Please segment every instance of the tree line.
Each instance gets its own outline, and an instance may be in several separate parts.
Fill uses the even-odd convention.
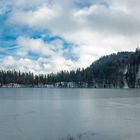
[[[75,71],[69,71],[71,72],[66,71],[62,71],[57,73],[58,74],[53,74],[53,73],[48,75],[47,78],[48,83],[53,84],[53,83],[62,82],[75,82],[79,87],[83,84],[81,83],[87,83],[88,85],[88,87],[97,87],[108,88],[115,87],[115,88],[119,87],[124,87],[125,84],[129,85],[127,86],[132,88],[136,87],[136,83],[140,88],[140,50],[138,47],[135,52],[118,52],[117,54],[113,54],[101,57],[101,58],[94,62],[88,67],[85,69],[78,69]]]
[[[123,87],[126,82],[129,87],[136,87],[136,84],[140,86],[140,50],[138,47],[135,52],[118,52],[117,54],[113,54],[101,57],[101,58],[94,62],[88,67],[85,69],[80,69],[69,71],[61,71],[57,73],[51,73],[47,75],[39,74],[41,75],[36,75],[30,72],[18,72],[14,70],[12,71],[0,71],[0,86],[5,85],[10,83],[14,83],[24,85],[28,85],[32,86],[42,84],[42,85],[49,84],[54,85],[57,83],[66,82],[72,82],[79,86],[79,87],[82,86],[82,83],[87,83],[88,87],[109,87],[107,88],[114,87]]]
[[[14,70],[12,71],[8,70],[10,71],[2,71],[4,70],[0,71],[0,84],[2,85],[6,85],[12,83],[14,83],[24,85],[33,85],[31,86],[41,84],[45,84],[47,83],[47,79],[46,75],[40,74],[42,75],[34,75],[34,74],[30,72],[26,73],[28,72],[20,72],[20,71],[18,72]]]

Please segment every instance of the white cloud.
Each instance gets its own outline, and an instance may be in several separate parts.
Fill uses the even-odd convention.
[[[19,0],[21,1],[14,0],[15,3],[13,7],[14,7],[8,20],[8,23],[11,24],[23,26],[27,26],[32,29],[39,30],[48,30],[54,35],[60,36],[70,42],[76,44],[76,47],[72,47],[70,51],[79,59],[76,61],[69,59],[67,60],[64,55],[66,51],[68,55],[69,50],[64,50],[62,42],[55,42],[51,44],[47,44],[41,39],[34,39],[27,37],[19,37],[17,40],[17,45],[21,47],[16,54],[26,56],[28,51],[31,51],[38,54],[41,58],[37,62],[40,66],[43,71],[56,71],[62,69],[71,69],[79,67],[85,67],[89,65],[96,59],[103,55],[109,54],[115,52],[128,50],[133,51],[140,42],[139,40],[140,36],[140,18],[139,20],[140,12],[139,6],[140,2],[137,0],[123,0],[125,1],[117,0],[118,1],[110,0],[103,0],[108,4],[100,4],[104,1],[98,0],[89,3],[93,4],[88,7],[77,8],[76,3],[82,3],[82,1],[76,0],[55,0],[51,1],[45,0],[35,0],[35,2],[28,0]],[[33,8],[25,8],[26,4],[27,6]]]
[[[65,57],[59,56],[53,57],[49,59],[44,57],[41,57],[36,60],[34,60],[27,58],[22,58],[18,59],[13,57],[14,56],[8,56],[4,58],[3,57],[2,63],[0,65],[4,70],[14,70],[14,69],[18,71],[27,72],[32,72],[36,74],[45,74],[53,72],[55,72],[55,73],[61,70],[67,70],[74,69],[71,67],[75,64],[70,60],[67,60],[63,58]]]
[[[20,48],[17,52],[17,58],[12,57],[12,56],[4,58],[3,63],[4,67],[9,68],[13,68],[17,69],[17,68],[23,71],[33,71],[36,73],[44,73],[57,72],[61,70],[71,70],[75,68],[77,68],[74,62],[71,58],[67,59],[64,55],[69,55],[68,53],[70,52],[66,51],[67,48],[63,48],[63,46],[62,41],[58,40],[54,41],[50,44],[45,43],[42,39],[35,39],[27,37],[19,37],[17,40],[17,44]],[[34,60],[27,58],[29,56],[27,56],[28,52],[31,52],[38,55],[40,57],[36,60]],[[20,57],[19,61],[18,58],[18,57]],[[67,54],[65,53],[67,52]]]
[[[15,61],[13,57],[11,56],[7,56],[9,57],[5,57],[3,61],[4,64],[10,66],[14,65],[15,63]]]
[[[70,1],[66,0],[62,3],[61,4],[59,0],[54,0],[53,4],[49,6],[47,4],[45,5],[40,6],[36,9],[28,10],[20,10],[20,9],[13,11],[10,21],[16,23],[23,25],[26,25],[32,28],[47,29],[51,29],[52,33],[62,35],[67,35],[67,33],[72,33],[75,31],[83,29],[88,30],[93,30],[93,32],[100,32],[102,35],[102,32],[114,34],[114,33],[126,35],[137,33],[139,33],[140,21],[138,17],[137,19],[137,13],[133,13],[133,7],[131,8],[129,4],[126,3],[128,2],[115,2],[110,0],[109,7],[107,7],[103,5],[97,4],[99,5],[94,5],[94,4],[89,7],[80,9],[76,9],[73,5],[74,0]],[[134,18],[133,19],[132,21],[130,17]],[[134,2],[133,5],[135,5]]]
[[[17,9],[13,11],[12,16],[10,19],[10,22],[17,23],[21,25],[28,25],[29,27],[36,28],[45,28],[48,21],[51,22],[53,19],[54,18],[57,16],[57,13],[56,13],[50,8],[46,5],[42,5],[44,6],[38,8],[38,9],[34,11],[32,10],[24,11],[23,9],[21,10],[22,9]]]
[[[23,58],[17,59],[16,59],[12,56],[8,56],[4,58],[3,59],[3,60],[1,64],[1,67],[5,70],[14,70],[14,69],[26,72],[30,72],[29,71],[36,73],[36,71],[40,70],[39,69],[37,64],[36,66],[36,62],[32,62],[34,61],[26,58],[24,60]]]
[[[47,57],[54,55],[54,53],[53,49],[55,49],[55,46],[45,44],[41,39],[34,39],[27,37],[19,37],[17,40],[17,44],[20,48],[17,53],[17,54],[22,55],[27,55],[28,51],[30,51],[37,54],[45,56],[49,56]]]

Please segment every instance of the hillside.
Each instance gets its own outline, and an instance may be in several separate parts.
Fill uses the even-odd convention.
[[[136,81],[136,79],[132,78],[134,76],[135,78],[135,76],[138,71],[139,70],[132,71],[133,68],[131,67],[139,67],[138,65],[136,66],[135,61],[136,53],[130,52],[120,52],[116,54],[110,54],[112,55],[105,56],[94,62],[89,68],[90,71],[92,71],[93,78],[93,82],[95,87],[113,88],[131,87],[135,87],[134,81]],[[130,73],[133,75],[132,77],[130,74]]]
[[[52,73],[47,75],[35,75],[32,73],[28,73],[12,71],[0,71],[0,86],[3,87],[65,87],[63,88],[70,87],[77,87],[104,88],[140,88],[140,50],[138,47],[135,52],[118,52],[117,54],[113,54],[101,57],[101,58],[91,64],[88,68],[84,69],[78,69],[75,71],[61,71],[56,74]]]
[[[80,87],[85,87],[104,88],[136,88],[140,87],[140,50],[138,49],[137,48],[135,52],[118,52],[117,54],[113,54],[101,57],[100,59],[91,64],[88,68],[84,69],[78,69],[77,71],[65,72],[67,71],[62,71],[56,74],[52,74],[48,75],[48,82],[52,83],[64,82],[74,82],[75,84],[71,86]],[[68,86],[65,84],[64,83],[61,85],[61,84],[57,86]]]

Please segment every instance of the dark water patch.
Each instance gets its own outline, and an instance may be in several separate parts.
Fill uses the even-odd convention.
[[[79,133],[75,135],[68,135],[65,137],[60,138],[57,140],[89,140],[93,138],[95,137],[93,136],[97,135],[93,132],[82,132],[84,133]]]

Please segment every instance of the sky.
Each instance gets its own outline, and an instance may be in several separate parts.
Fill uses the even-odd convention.
[[[14,70],[26,72],[32,71],[36,74],[45,74],[53,72],[57,72],[61,70],[74,70],[78,68],[85,68],[95,61],[99,57],[120,51],[134,51],[136,47],[140,44],[140,7],[139,9],[140,1],[138,0],[70,0],[0,0],[0,69],[7,70]]]

